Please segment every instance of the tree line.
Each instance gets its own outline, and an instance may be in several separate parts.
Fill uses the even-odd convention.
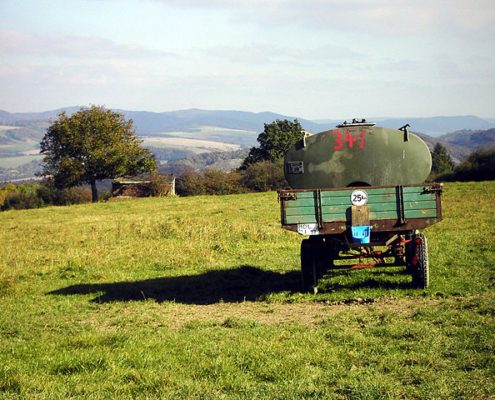
[[[428,179],[431,181],[472,181],[495,180],[495,149],[493,148],[475,150],[466,159],[456,166],[445,147],[441,144],[437,143],[432,152],[432,168],[431,173]]]
[[[99,200],[96,184],[98,180],[143,174],[156,176],[157,166],[154,156],[148,149],[143,148],[135,133],[132,120],[126,120],[122,114],[108,110],[101,106],[91,106],[68,116],[64,113],[49,127],[41,143],[41,154],[45,156],[42,162],[41,183],[25,184],[17,186],[10,184],[0,189],[0,208],[4,210],[14,208],[33,208],[51,204],[58,205],[75,204]],[[259,145],[251,148],[238,169],[228,172],[212,169],[199,172],[186,166],[176,179],[176,191],[178,195],[229,194],[276,190],[288,187],[284,174],[283,158],[285,153],[306,134],[298,121],[278,120],[265,124],[257,140]],[[495,180],[495,149],[477,150],[459,165],[455,166],[445,147],[438,142],[432,152],[432,169],[429,181],[456,180]]]

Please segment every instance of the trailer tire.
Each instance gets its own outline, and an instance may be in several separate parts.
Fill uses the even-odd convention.
[[[320,278],[324,275],[325,271],[324,263],[325,259],[323,246],[318,242],[308,239],[304,239],[301,244],[301,274],[302,292],[310,292],[317,293],[317,285]]]
[[[419,233],[412,236],[412,256],[410,262],[412,270],[413,286],[417,288],[427,289],[429,285],[429,268],[428,249],[426,237],[423,234]]]

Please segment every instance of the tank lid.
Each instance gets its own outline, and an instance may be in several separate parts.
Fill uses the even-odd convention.
[[[355,118],[350,122],[345,121],[341,124],[339,124],[335,127],[340,128],[354,126],[373,126],[376,124],[372,122],[368,122],[364,119],[357,119]]]

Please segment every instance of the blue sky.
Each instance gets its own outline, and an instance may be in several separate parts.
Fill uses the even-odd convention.
[[[336,118],[388,116],[476,115],[495,118],[495,0],[418,0],[414,1],[394,0],[270,0],[0,0],[0,108],[12,112],[41,111],[74,105],[104,104],[108,107],[132,110],[166,111],[189,108],[271,111],[308,118]]]

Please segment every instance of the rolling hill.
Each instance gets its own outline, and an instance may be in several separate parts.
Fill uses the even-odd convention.
[[[137,134],[141,136],[144,145],[152,150],[162,162],[204,153],[245,149],[255,145],[258,133],[262,131],[265,123],[269,123],[277,119],[299,120],[304,129],[315,134],[332,128],[343,119],[311,120],[270,112],[253,113],[244,111],[187,109],[178,111],[160,112],[117,110],[134,121]],[[456,162],[462,161],[477,145],[487,145],[494,141],[495,121],[473,116],[455,116],[449,117],[414,118],[371,118],[377,125],[396,129],[408,122],[411,126],[411,130],[418,133],[432,149],[436,142],[442,143],[449,151]],[[49,124],[63,111],[70,114],[80,109],[74,106],[43,112],[11,113],[0,110],[0,180],[27,177],[23,171],[31,171],[32,167],[23,170],[22,166],[35,160],[39,144]],[[481,129],[487,129],[486,133]]]
[[[495,147],[495,129],[491,129],[487,130],[463,130],[450,133],[441,137],[443,141],[453,145],[460,146],[474,150],[478,148],[491,148]]]
[[[179,111],[159,112],[116,110],[123,113],[127,118],[132,118],[135,124],[137,133],[142,135],[179,131],[194,131],[204,127],[213,127],[247,131],[262,132],[263,124],[271,122],[277,119],[298,119],[306,130],[315,133],[330,129],[343,120],[339,118],[314,121],[298,117],[270,112],[262,112],[258,113],[232,110],[213,110],[188,109]],[[369,118],[380,126],[391,128],[397,128],[409,122],[413,131],[434,136],[440,136],[450,132],[469,129],[474,130],[483,130],[495,128],[495,121],[469,115],[467,116],[441,116],[422,118]],[[68,107],[50,111],[35,113],[11,113],[0,110],[0,124],[22,126],[32,126],[42,122],[47,123],[52,119],[56,118],[60,112],[65,111],[69,114],[78,110],[80,107]]]

